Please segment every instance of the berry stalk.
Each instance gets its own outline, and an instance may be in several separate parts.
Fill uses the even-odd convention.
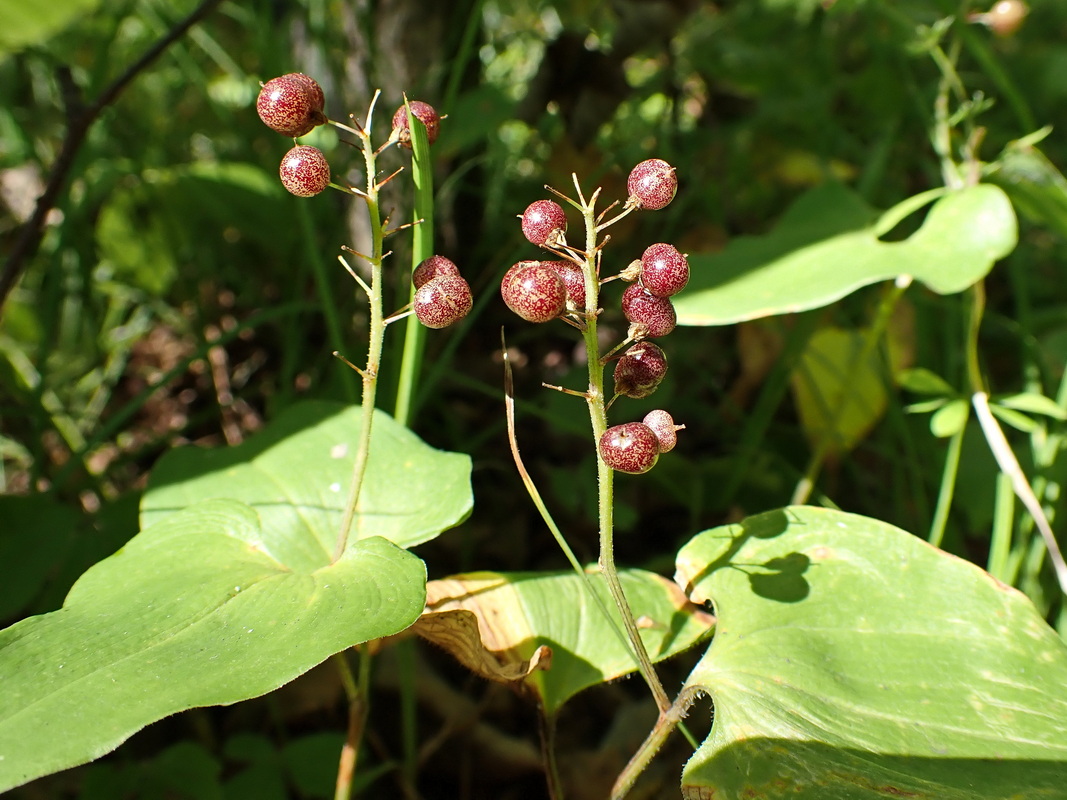
[[[604,386],[604,365],[601,360],[597,331],[599,300],[599,260],[597,242],[598,227],[595,216],[596,192],[587,203],[579,188],[579,197],[586,230],[584,276],[585,281],[586,321],[583,332],[588,364],[589,386],[586,398],[590,416],[597,459],[600,551],[598,562],[602,574],[622,619],[626,633],[634,652],[640,672],[651,690],[661,715],[667,712],[671,704],[641,638],[632,612],[622,587],[615,564],[613,546],[614,470],[607,465],[597,445],[608,428]]]
[[[352,476],[332,561],[339,560],[346,548],[368,462],[378,377],[383,346],[385,325],[383,312],[382,285],[382,267],[384,235],[379,203],[379,185],[377,181],[376,153],[372,145],[370,136],[371,120],[378,93],[376,92],[368,110],[366,126],[355,132],[359,137],[365,161],[366,188],[361,194],[366,203],[371,224],[372,238],[371,254],[364,256],[370,267],[371,281],[367,289],[370,318],[366,366],[361,370],[362,382],[362,423]]]

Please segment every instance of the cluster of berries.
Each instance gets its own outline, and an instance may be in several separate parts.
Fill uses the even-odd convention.
[[[567,221],[563,208],[553,200],[539,200],[529,205],[521,217],[522,233],[532,243],[565,258],[541,261],[522,260],[509,269],[501,281],[501,294],[508,308],[529,322],[543,323],[560,317],[579,327],[600,309],[587,307],[586,268],[599,270],[600,252],[591,255],[566,244]],[[636,342],[618,358],[614,375],[615,395],[642,399],[654,392],[666,373],[667,363],[663,350],[647,339],[664,337],[674,329],[677,319],[670,297],[682,290],[689,281],[688,259],[672,245],[660,242],[647,248],[640,259],[634,261],[616,276],[632,283],[622,295],[622,311],[629,324],[627,340]],[[599,450],[606,464],[617,471],[639,474],[653,468],[660,453],[673,449],[678,429],[669,413],[659,410],[651,412],[644,420],[608,428],[599,441]],[[632,168],[627,184],[628,196],[622,214],[638,209],[659,210],[670,204],[677,191],[675,168],[661,159],[649,159]],[[606,282],[594,275],[596,285]]]
[[[315,80],[301,73],[291,73],[272,79],[263,85],[257,100],[257,111],[262,121],[270,128],[285,136],[295,138],[305,135],[318,126],[330,122],[324,112],[325,100],[323,91]],[[329,165],[324,154],[316,146],[296,145],[284,155],[278,172],[282,182],[289,192],[300,197],[309,197],[319,194],[329,185],[331,177]],[[433,106],[421,101],[410,101],[411,112],[426,126],[428,141],[432,144],[438,136],[440,118]],[[394,114],[389,144],[398,143],[410,149],[410,134],[406,106],[400,106]]]
[[[324,112],[324,95],[319,83],[303,73],[290,73],[270,80],[263,85],[257,100],[257,111],[262,121],[273,130],[293,138],[305,135],[317,126],[329,122]],[[466,316],[473,304],[470,287],[453,262],[435,254],[424,261],[413,271],[412,278],[415,289],[413,312],[423,325],[432,328],[443,328]],[[296,145],[283,156],[279,171],[282,183],[290,193],[302,197],[316,196],[330,184],[331,172],[325,156],[316,146]],[[425,126],[428,142],[432,145],[439,135],[440,117],[431,104],[416,100],[397,108],[393,116],[390,136],[380,149],[396,144],[411,149],[408,109]]]

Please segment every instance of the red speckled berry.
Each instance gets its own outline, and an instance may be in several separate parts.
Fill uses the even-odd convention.
[[[446,274],[430,279],[416,291],[413,306],[415,314],[421,323],[427,327],[436,329],[446,327],[463,318],[471,310],[473,303],[470,287],[466,280],[457,274],[451,275]]]
[[[650,412],[644,417],[643,421],[654,433],[659,443],[659,449],[661,453],[670,452],[677,444],[677,431],[684,429],[685,425],[676,425],[670,413],[663,410],[658,409]]]
[[[412,114],[426,126],[427,141],[432,145],[438,137],[440,119],[438,114],[432,106],[424,101],[408,101]],[[392,121],[393,130],[398,132],[399,142],[410,150],[411,137],[406,108],[402,105],[395,112]]]
[[[314,79],[307,75],[302,73],[292,73],[287,76],[303,85],[307,93],[313,109],[319,112],[324,112],[325,99],[323,91],[320,85]]]
[[[654,392],[667,372],[668,366],[664,351],[652,342],[642,341],[627,349],[616,363],[614,374],[614,387],[617,394],[637,399],[646,397]]]
[[[630,334],[638,338],[657,338],[667,335],[674,329],[677,320],[675,310],[669,298],[655,296],[646,291],[639,283],[633,283],[624,291],[622,298],[622,309],[625,316],[631,324]]]
[[[640,163],[633,168],[628,178],[627,186],[630,197],[628,201],[643,209],[656,210],[664,208],[673,200],[677,190],[677,179],[674,167],[660,159],[650,159]]]
[[[557,272],[564,284],[567,300],[574,309],[584,309],[586,302],[586,293],[584,275],[580,267],[571,261],[563,260],[541,262],[543,266],[548,267]]]
[[[419,289],[431,279],[444,275],[460,275],[459,269],[451,260],[439,255],[433,255],[423,261],[413,270],[412,281],[415,288]]]
[[[502,281],[501,288],[502,297],[510,309],[519,316],[528,321],[538,323],[546,322],[558,317],[564,312],[567,298],[566,288],[560,275],[553,269],[538,262],[519,262],[507,273]]]
[[[308,197],[316,195],[324,190],[330,182],[330,167],[324,155],[318,148],[305,145],[298,145],[289,150],[281,161],[279,173],[283,186],[291,193],[300,197]]]
[[[689,265],[686,257],[670,244],[659,243],[652,245],[645,250],[641,259],[641,283],[648,292],[659,297],[668,297],[678,293],[687,285],[690,275]]]
[[[598,444],[600,455],[608,466],[617,471],[633,474],[639,474],[649,471],[656,463],[660,452],[659,443],[654,432],[644,423],[632,422],[609,428],[601,437]]]
[[[567,221],[562,207],[556,202],[549,200],[539,200],[529,205],[521,218],[521,224],[524,235],[532,243],[539,246],[552,245],[558,242],[567,229]]]
[[[263,87],[257,99],[257,111],[262,121],[270,128],[284,135],[294,137],[302,136],[327,120],[322,111],[323,100],[321,88],[310,77],[297,73],[292,73],[269,80]],[[313,89],[308,83],[315,85]]]

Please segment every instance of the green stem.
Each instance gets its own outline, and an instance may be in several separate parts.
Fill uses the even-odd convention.
[[[951,436],[942,475],[941,484],[936,508],[928,539],[933,546],[940,547],[944,537],[948,516],[952,503],[960,460],[963,439],[966,428],[966,422]]]
[[[372,249],[367,259],[371,272],[371,281],[368,294],[370,317],[366,367],[362,370],[362,422],[349,490],[332,560],[337,562],[344,553],[347,545],[369,459],[378,374],[380,367],[385,327],[382,308],[382,270],[383,234],[378,195],[376,156],[370,137],[371,118],[377,97],[376,93],[368,111],[366,127],[358,133],[362,143],[366,172],[366,188],[364,196],[367,206],[372,234]]]
[[[642,640],[633,615],[619,579],[613,553],[613,470],[608,467],[599,453],[599,441],[607,429],[604,386],[604,366],[601,361],[597,336],[597,311],[599,307],[599,281],[596,252],[597,229],[594,206],[596,198],[595,193],[587,204],[581,197],[586,230],[585,250],[587,257],[584,272],[586,292],[586,310],[587,320],[583,334],[586,349],[589,378],[589,387],[586,395],[592,428],[594,445],[597,459],[600,542],[599,566],[604,579],[620,614],[640,671],[651,691],[661,714],[666,713],[671,705]]]

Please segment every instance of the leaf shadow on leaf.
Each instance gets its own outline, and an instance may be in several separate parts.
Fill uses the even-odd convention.
[[[810,586],[804,575],[812,564],[809,556],[799,552],[794,552],[759,563],[734,561],[735,557],[749,538],[770,539],[787,532],[790,522],[786,508],[747,518],[729,530],[737,530],[736,535],[731,535],[731,543],[719,558],[710,562],[698,574],[687,576],[685,591],[695,602],[707,602],[709,598],[702,597],[694,588],[716,570],[726,567],[736,569],[747,574],[753,592],[760,597],[784,603],[794,603],[804,600],[810,592]]]
[[[710,787],[723,797],[790,798],[797,800],[864,800],[889,797],[960,800],[1024,797],[1030,800],[1064,797],[1067,769],[1063,761],[1015,759],[969,758],[885,754],[787,738],[751,737],[728,744],[714,758],[693,761],[683,777],[682,791],[685,798],[705,798]]]

